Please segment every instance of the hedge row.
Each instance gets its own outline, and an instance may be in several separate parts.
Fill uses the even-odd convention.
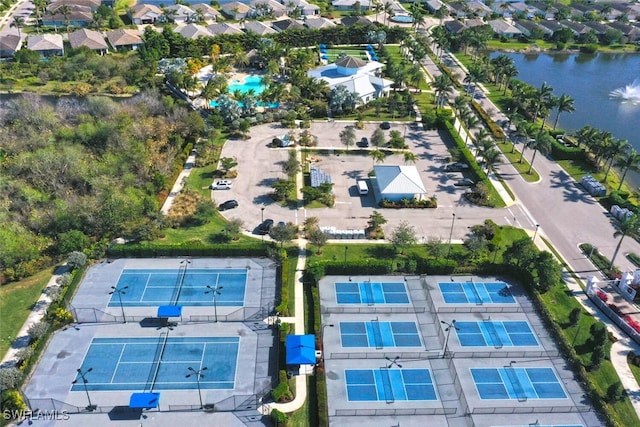
[[[491,131],[492,134],[495,139],[501,140],[506,138],[505,134],[501,127],[489,116],[479,103],[472,99],[471,104],[474,109],[487,128]]]
[[[467,146],[464,141],[459,135],[455,128],[453,123],[446,121],[446,128],[450,134],[451,137],[455,142],[457,146],[460,151],[464,156],[466,161],[470,166],[469,172],[470,171],[473,173],[474,177],[477,181],[486,181],[487,177],[484,171],[480,167],[477,163],[475,158],[472,153]]]
[[[159,257],[194,256],[219,257],[263,257],[268,256],[268,250],[269,246],[259,242],[248,242],[228,244],[204,245],[200,244],[194,245],[192,241],[186,244],[164,245],[148,245],[144,244],[124,245],[114,245],[107,249],[107,256],[114,258],[136,258]]]
[[[582,161],[586,160],[586,156],[585,152],[582,148],[572,147],[567,147],[563,145],[554,139],[551,146],[551,156],[556,160],[575,160]]]

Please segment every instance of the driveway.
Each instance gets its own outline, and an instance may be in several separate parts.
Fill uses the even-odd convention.
[[[365,149],[350,146],[349,153],[341,154],[330,151],[347,149],[340,141],[339,133],[354,122],[333,122],[313,122],[310,132],[318,137],[318,145],[322,152],[312,152],[309,156],[316,167],[329,174],[333,180],[336,202],[334,208],[298,209],[280,206],[270,198],[271,186],[277,179],[286,178],[280,165],[287,159],[290,148],[270,148],[269,144],[274,137],[289,132],[277,123],[262,125],[251,128],[251,138],[245,141],[233,140],[228,141],[222,151],[222,157],[234,157],[238,159],[238,175],[231,190],[217,190],[213,192],[217,204],[233,198],[239,201],[239,208],[224,212],[225,217],[242,219],[247,230],[252,231],[261,221],[264,207],[264,217],[302,225],[306,217],[318,216],[320,226],[333,226],[339,229],[363,229],[374,209],[379,211],[388,221],[384,228],[387,235],[404,220],[414,226],[419,239],[425,240],[435,238],[447,241],[454,222],[453,239],[461,240],[468,231],[467,227],[481,223],[489,217],[500,224],[508,224],[511,214],[502,209],[490,209],[468,204],[462,196],[465,189],[453,186],[454,182],[464,176],[460,173],[445,172],[444,168],[448,154],[449,141],[445,141],[437,131],[425,131],[413,129],[408,124],[392,123],[392,129],[402,132],[410,149],[418,158],[415,164],[428,191],[428,196],[437,195],[439,208],[435,209],[384,209],[376,207],[373,194],[363,197],[359,196],[356,187],[356,180],[367,177],[374,164],[369,152],[373,147]],[[370,137],[379,124],[369,122],[363,130],[356,129],[357,141],[364,136]],[[404,165],[403,154],[386,157],[384,165]]]

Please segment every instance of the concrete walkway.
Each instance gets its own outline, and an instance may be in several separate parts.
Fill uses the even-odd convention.
[[[35,304],[27,319],[19,331],[10,348],[4,356],[0,364],[0,368],[6,368],[15,367],[18,361],[17,354],[20,350],[30,345],[30,339],[28,335],[28,331],[31,326],[41,321],[44,317],[48,308],[52,301],[49,294],[59,287],[58,281],[60,277],[69,271],[68,267],[64,266],[60,266],[55,271],[44,290]]]
[[[162,206],[161,211],[164,215],[168,215],[169,212],[176,198],[185,185],[186,181],[195,165],[196,159],[196,155],[193,150],[187,159],[182,170],[178,176],[168,196]]]

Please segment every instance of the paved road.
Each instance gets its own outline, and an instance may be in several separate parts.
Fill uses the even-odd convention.
[[[26,24],[29,22],[30,17],[34,10],[34,5],[28,0],[18,0],[18,2],[11,6],[11,8],[5,12],[3,16],[0,16],[0,37],[7,34],[18,34],[18,29],[13,26],[13,17],[20,17],[24,18]],[[21,30],[20,34],[23,40],[27,37]]]

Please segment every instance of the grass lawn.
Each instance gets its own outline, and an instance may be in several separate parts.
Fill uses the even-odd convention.
[[[23,325],[30,313],[33,306],[46,286],[52,275],[52,271],[47,269],[35,275],[17,282],[0,287],[0,355],[4,356],[10,347],[18,332]]]

